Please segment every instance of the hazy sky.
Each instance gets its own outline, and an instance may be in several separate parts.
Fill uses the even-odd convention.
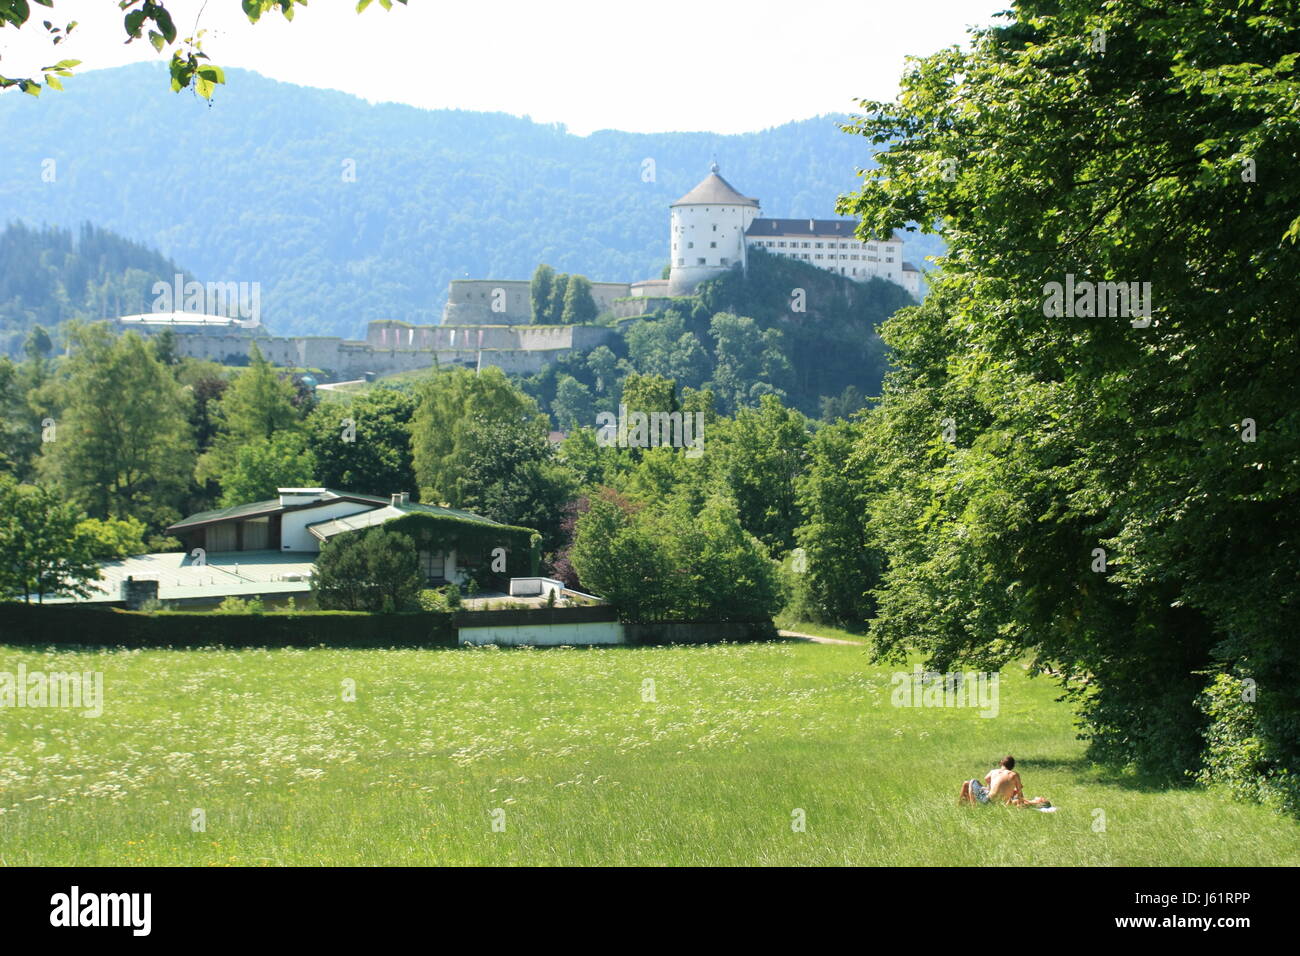
[[[964,40],[967,25],[989,22],[993,13],[1009,5],[995,0],[692,0],[603,0],[544,3],[515,0],[413,0],[386,13],[377,3],[358,16],[353,0],[315,0],[289,23],[277,12],[250,26],[235,0],[170,0],[168,6],[183,37],[198,25],[208,30],[204,48],[219,65],[247,68],[278,80],[345,91],[372,101],[394,100],[421,107],[500,111],[565,124],[577,134],[610,127],[630,131],[709,130],[726,133],[756,130],[822,113],[851,111],[857,98],[892,99],[906,54],[924,54]],[[32,21],[21,31],[0,29],[0,74],[30,76],[41,66],[62,58],[82,59],[81,71],[162,57],[143,40],[125,46],[121,12],[109,0],[56,0],[53,11],[33,4]],[[47,18],[59,24],[75,18],[80,24],[68,41],[52,51],[39,22]]]

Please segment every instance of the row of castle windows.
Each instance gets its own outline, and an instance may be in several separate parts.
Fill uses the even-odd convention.
[[[707,264],[706,258],[702,257],[697,257],[696,264],[698,266],[706,266]],[[728,258],[724,257],[719,259],[719,265],[724,266],[729,266],[730,263]],[[685,266],[686,259],[680,256],[676,261],[677,266]]]
[[[828,248],[859,249],[866,245],[867,251],[877,252],[877,244],[866,244],[854,242],[825,242],[819,242],[811,243],[806,241],[802,242],[791,241],[788,245],[792,248]],[[784,241],[766,240],[755,240],[757,245],[769,248],[785,248],[788,244]]]

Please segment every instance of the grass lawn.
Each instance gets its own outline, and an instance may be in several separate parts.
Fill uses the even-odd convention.
[[[1000,686],[1000,716],[981,719],[973,709],[907,709],[890,706],[891,669],[870,666],[861,646],[783,643],[692,647],[528,650],[252,650],[43,652],[0,647],[0,671],[103,671],[106,705],[98,719],[65,709],[0,709],[0,860],[9,865],[186,864],[772,864],[1293,865],[1300,861],[1300,826],[1261,807],[1233,803],[1203,790],[1145,789],[1132,782],[1104,780],[1081,759],[1082,747],[1051,683],[1009,668]],[[1017,755],[1030,795],[1048,795],[1061,809],[1055,814],[997,808],[959,809],[954,803],[961,779],[983,774],[1007,751]],[[204,833],[190,827],[195,807],[207,814]],[[343,681],[356,681],[356,702],[342,700]],[[806,832],[791,829],[795,810],[806,814]],[[493,831],[493,810],[504,810],[504,832]]]

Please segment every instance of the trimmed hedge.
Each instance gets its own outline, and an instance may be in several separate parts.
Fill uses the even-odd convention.
[[[0,644],[27,646],[66,645],[93,647],[309,647],[318,646],[368,648],[416,647],[454,647],[458,642],[450,614],[433,612],[370,614],[360,612],[320,611],[289,614],[240,614],[161,612],[153,614],[81,605],[33,605],[0,603]]]

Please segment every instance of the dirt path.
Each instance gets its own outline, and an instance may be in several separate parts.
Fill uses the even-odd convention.
[[[800,639],[816,643],[845,645],[856,646],[863,646],[862,642],[853,641],[838,639],[815,635],[781,629],[778,629],[778,635],[782,637]]]

